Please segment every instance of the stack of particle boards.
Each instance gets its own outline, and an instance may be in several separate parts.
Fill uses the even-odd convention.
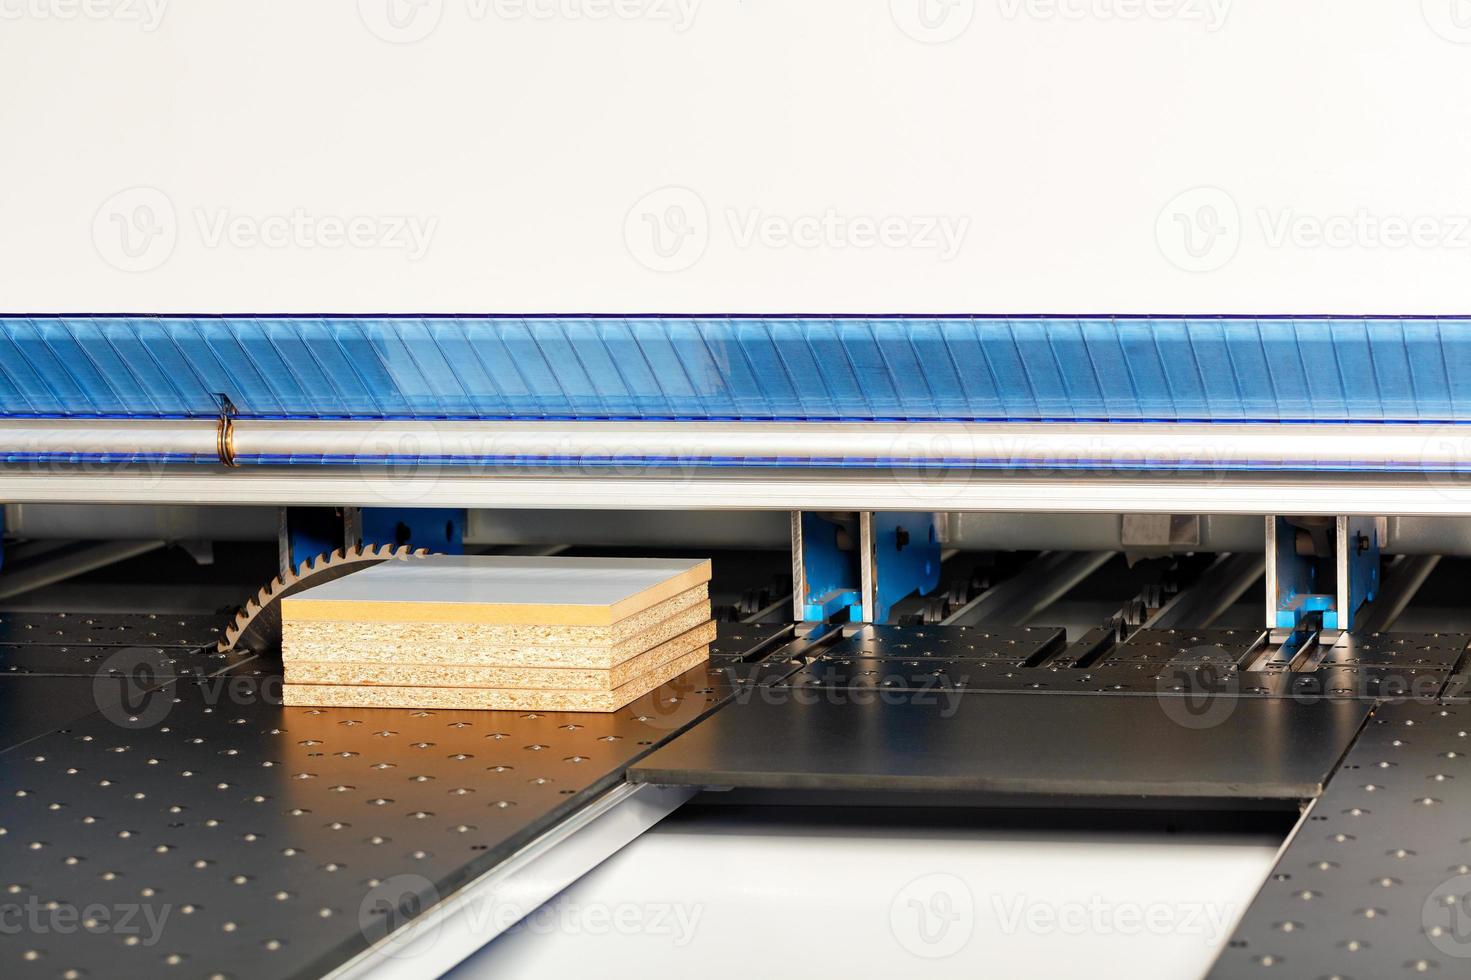
[[[282,599],[286,705],[542,710],[614,711],[705,660],[715,633],[708,597],[708,560],[476,556],[430,556],[419,560],[385,562]]]

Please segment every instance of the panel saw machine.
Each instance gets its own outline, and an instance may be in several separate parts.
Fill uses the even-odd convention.
[[[1455,750],[1471,720],[1464,684],[1471,627],[1460,562],[1471,553],[1471,319],[1411,317],[945,316],[107,316],[0,316],[0,492],[5,524],[0,586],[0,785],[0,884],[17,903],[137,903],[140,888],[197,910],[158,945],[128,944],[106,929],[58,935],[0,933],[5,976],[157,975],[163,962],[234,976],[432,975],[451,969],[672,813],[724,801],[922,808],[1280,813],[1297,829],[1211,971],[1244,977],[1280,960],[1303,976],[1338,973],[1345,940],[1372,932],[1352,975],[1391,976],[1420,961],[1454,966],[1430,913],[1462,852],[1471,780]],[[691,554],[713,557],[720,626],[711,661],[612,714],[295,709],[280,706],[280,598],[368,564],[417,553]],[[1414,727],[1382,781],[1362,773],[1386,752],[1385,732]],[[489,920],[465,911],[490,895],[512,911]],[[1332,834],[1367,842],[1320,854]]]

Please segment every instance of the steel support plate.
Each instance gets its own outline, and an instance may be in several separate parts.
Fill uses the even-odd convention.
[[[1203,720],[1184,709],[1184,699],[998,695],[948,692],[827,691],[813,697],[764,688],[725,706],[712,717],[629,769],[631,782],[766,789],[871,790],[1240,799],[1301,799],[1315,796],[1368,713],[1369,705],[1349,701],[1301,703],[1286,699],[1244,698],[1220,702],[1224,709]]]

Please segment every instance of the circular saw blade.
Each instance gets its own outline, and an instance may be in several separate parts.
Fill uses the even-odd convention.
[[[405,546],[382,545],[341,549],[309,559],[284,575],[278,576],[265,586],[236,613],[216,647],[219,652],[244,651],[255,653],[275,653],[281,650],[282,626],[280,602],[283,598],[385,561],[418,559],[429,555],[428,549],[415,549]]]

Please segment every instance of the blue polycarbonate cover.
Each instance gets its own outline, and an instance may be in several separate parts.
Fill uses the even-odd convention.
[[[0,417],[212,418],[226,394],[242,418],[483,419],[1130,421],[1471,421],[1471,318],[1327,318],[992,316],[16,316],[0,318]]]

